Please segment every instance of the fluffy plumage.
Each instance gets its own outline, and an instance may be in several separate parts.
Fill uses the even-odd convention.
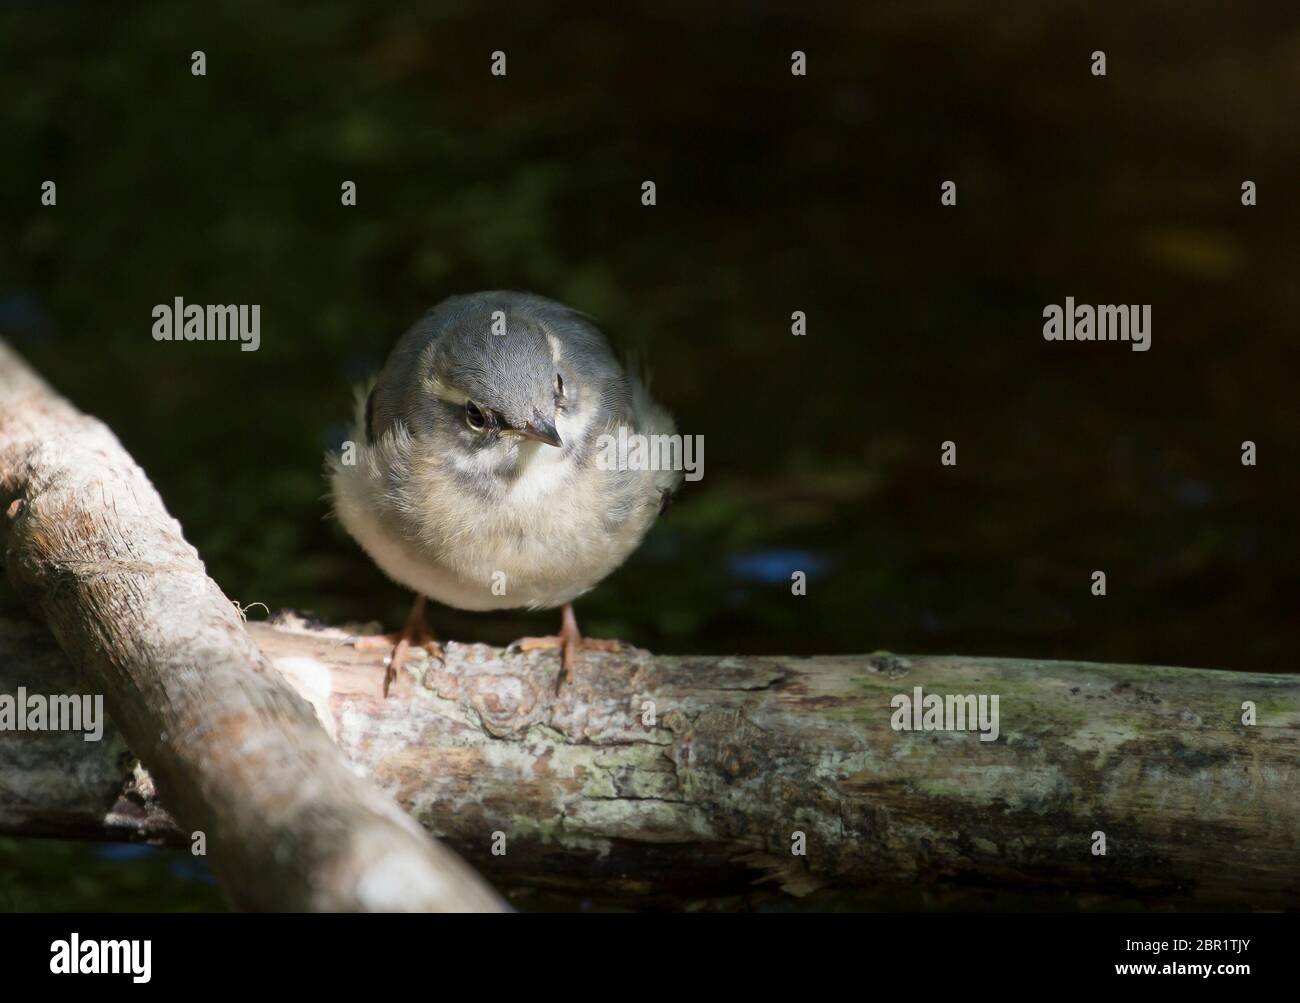
[[[627,432],[662,436],[675,432],[671,417],[649,397],[641,381],[625,371],[590,318],[542,297],[513,292],[486,292],[446,299],[412,326],[395,347],[369,397],[358,407],[355,463],[346,466],[338,453],[329,456],[335,510],[345,528],[394,581],[445,604],[468,610],[557,607],[585,593],[619,566],[638,545],[682,476],[679,471],[601,470],[596,461],[598,436]],[[527,436],[547,435],[549,422],[562,443],[557,447]],[[494,312],[504,314],[505,334],[493,334]],[[484,429],[475,429],[474,414],[483,418]]]

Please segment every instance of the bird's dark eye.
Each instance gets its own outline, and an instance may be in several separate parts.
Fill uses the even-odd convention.
[[[475,431],[482,431],[486,425],[486,419],[482,410],[472,401],[467,401],[465,407],[465,416],[468,427]]]
[[[562,398],[565,396],[563,377],[557,372],[555,384],[557,397]]]

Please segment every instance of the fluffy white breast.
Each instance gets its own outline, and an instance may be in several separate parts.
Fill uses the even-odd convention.
[[[447,605],[472,610],[525,607],[550,608],[573,600],[617,568],[638,544],[659,510],[658,489],[650,476],[578,466],[574,452],[530,441],[518,444],[520,468],[499,497],[490,503],[467,489],[455,473],[485,475],[495,462],[487,452],[435,458],[422,456],[406,430],[397,430],[371,446],[358,446],[357,463],[347,466],[332,458],[335,509],[343,525],[390,579]],[[593,408],[582,408],[557,415],[557,430],[564,443],[581,443],[596,415]]]

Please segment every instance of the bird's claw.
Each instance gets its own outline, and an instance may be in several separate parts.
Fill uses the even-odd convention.
[[[516,655],[536,650],[553,650],[563,647],[563,639],[558,635],[548,635],[550,636],[523,637],[511,642],[504,650],[505,655]]]
[[[561,654],[561,669],[556,682],[556,693],[561,692],[566,681],[571,679],[580,650],[594,650],[606,652],[619,652],[625,647],[624,642],[612,639],[596,639],[584,637],[576,633],[519,638],[505,648],[505,655],[514,655],[537,650],[559,650]]]
[[[388,658],[383,687],[383,694],[386,699],[392,683],[409,658],[412,648],[422,648],[432,657],[445,663],[445,651],[442,645],[430,635],[414,636],[403,633],[398,638]]]
[[[445,663],[445,650],[430,630],[425,619],[423,597],[417,597],[407,621],[401,630],[392,634],[369,635],[353,638],[352,643],[356,650],[389,650],[389,655],[385,662],[386,668],[383,686],[383,696],[387,697],[392,683],[408,659],[412,648],[422,648],[432,657]]]

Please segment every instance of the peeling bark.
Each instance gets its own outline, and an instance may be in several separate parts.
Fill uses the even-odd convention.
[[[10,581],[49,628],[90,692],[100,692],[127,744],[141,759],[186,833],[203,831],[217,877],[239,907],[287,910],[491,910],[503,904],[454,854],[428,838],[393,801],[355,775],[302,699],[275,672],[248,634],[236,609],[211,579],[145,476],[104,425],[75,411],[0,341],[0,536]],[[48,765],[34,793],[5,776],[3,815],[10,818],[45,787],[59,787]],[[119,750],[112,761],[65,762],[83,791],[104,790],[104,770],[121,760]],[[63,795],[46,802],[44,827],[69,816],[70,803]],[[4,745],[22,755],[27,734],[9,734]],[[13,681],[45,693],[41,679],[20,675]],[[146,811],[139,825],[156,826],[160,820]]]
[[[683,906],[751,895],[755,887],[844,904],[881,903],[890,890],[922,889],[944,903],[971,886],[1047,896],[1068,892],[1071,904],[1141,902],[1149,906],[1288,908],[1300,901],[1300,677],[1189,669],[887,654],[806,658],[652,656],[640,650],[585,654],[570,683],[554,696],[558,659],[551,651],[513,655],[482,645],[450,643],[445,661],[417,657],[383,700],[381,655],[353,646],[354,635],[283,614],[248,629],[275,666],[315,708],[327,730],[358,770],[394,796],[421,824],[472,860],[499,888],[588,895],[625,905]],[[1000,695],[1000,736],[983,743],[975,732],[895,731],[891,699],[918,686],[926,693]],[[117,787],[76,792],[45,777],[30,796],[64,808],[58,826],[122,837],[132,828],[119,806],[130,767],[106,750],[68,750],[68,764],[96,758],[117,763]],[[0,815],[0,828],[41,830],[35,811],[25,819]],[[1256,726],[1239,723],[1247,699],[1259,708]],[[136,798],[135,814],[156,818],[153,800]],[[806,856],[791,854],[794,832],[806,833]],[[1095,831],[1106,833],[1107,855],[1093,855]],[[505,835],[505,856],[491,854],[495,832]],[[14,659],[34,658],[30,643]]]

